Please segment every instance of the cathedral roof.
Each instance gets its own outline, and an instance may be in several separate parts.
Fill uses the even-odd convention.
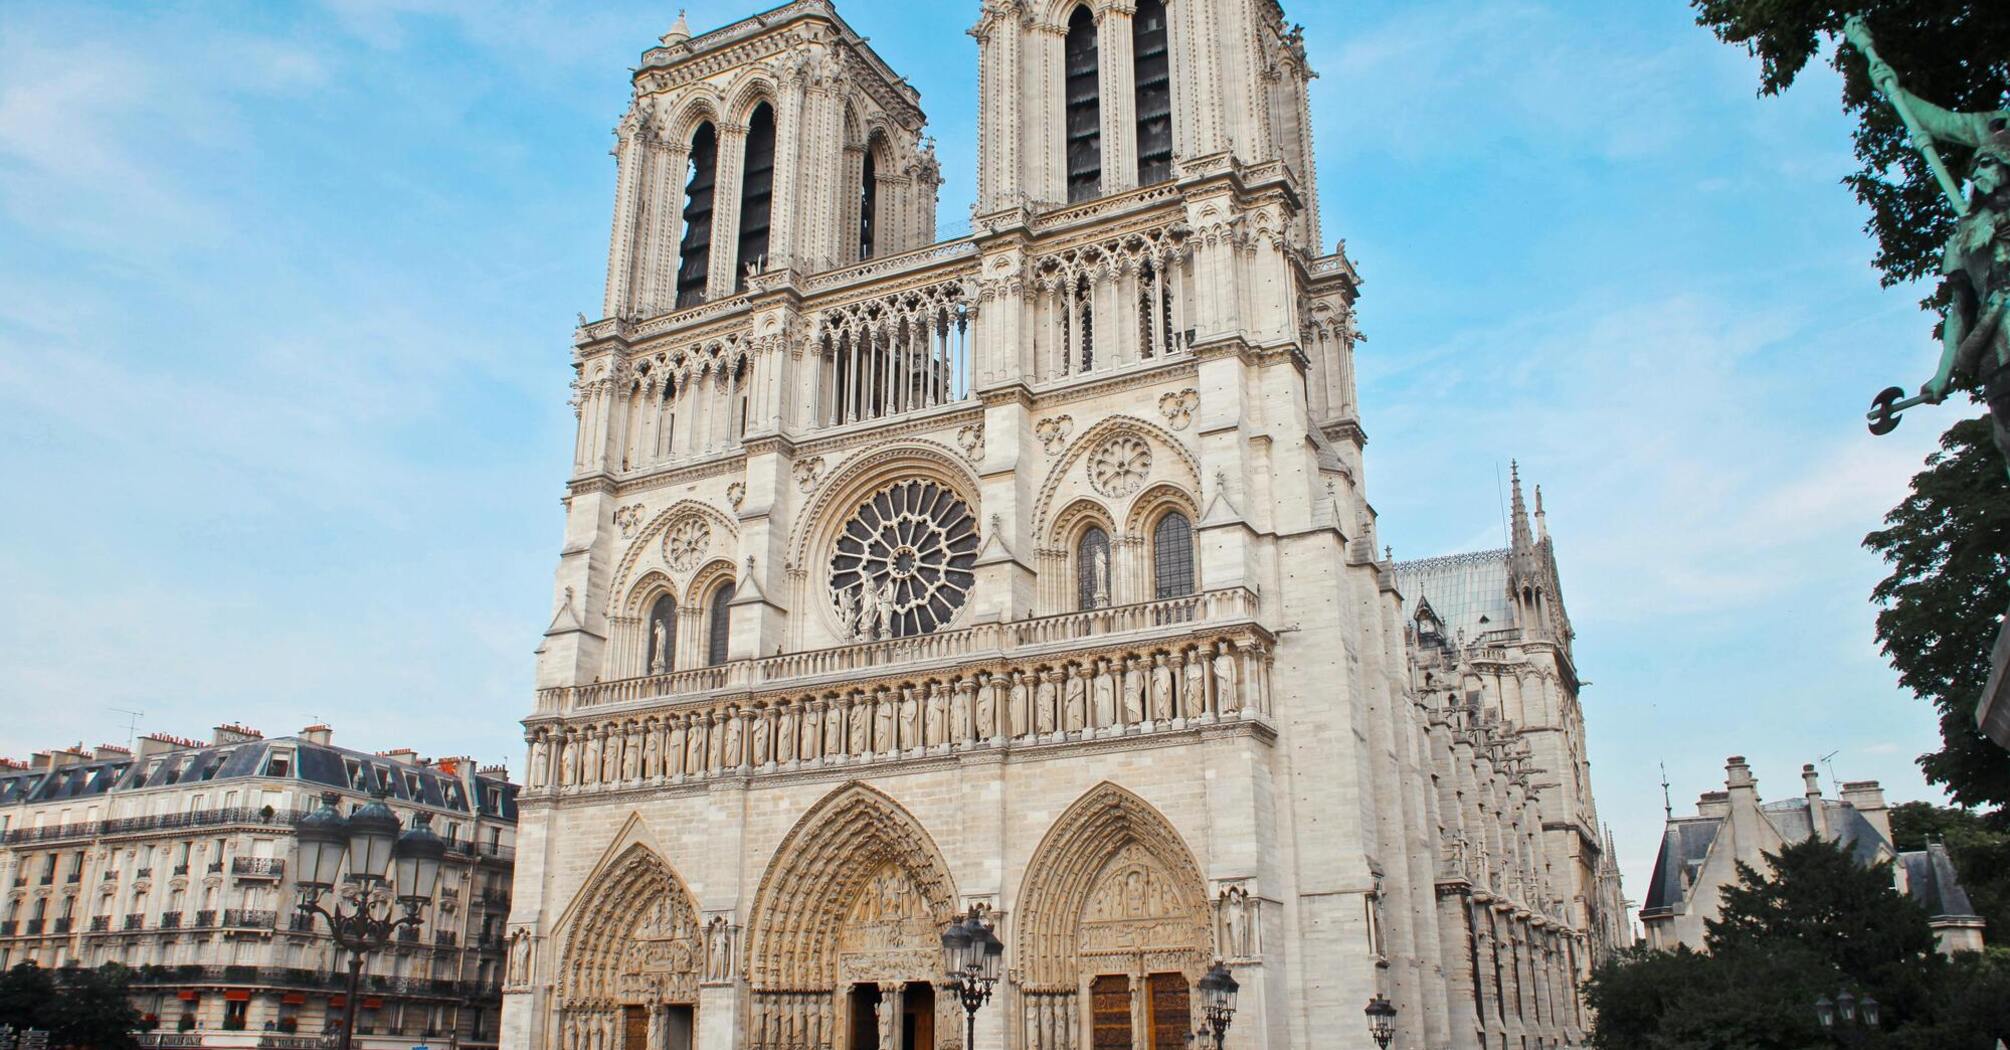
[[[1462,636],[1470,643],[1489,632],[1514,627],[1514,610],[1509,591],[1509,549],[1494,549],[1399,562],[1395,566],[1398,588],[1404,599],[1405,618],[1414,616],[1424,600],[1443,623],[1446,636]]]

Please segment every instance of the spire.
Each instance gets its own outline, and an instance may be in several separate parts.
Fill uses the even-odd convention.
[[[1535,510],[1534,514],[1535,538],[1538,543],[1544,542],[1548,540],[1547,526],[1540,485],[1536,485],[1535,490]]]
[[[1518,474],[1518,462],[1511,460],[1511,544],[1517,550],[1527,549],[1533,545],[1526,504]]]
[[[680,9],[677,19],[669,31],[659,39],[664,46],[668,46],[689,40],[691,36],[685,11]]]

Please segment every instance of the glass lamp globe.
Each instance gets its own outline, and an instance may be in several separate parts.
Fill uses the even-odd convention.
[[[401,900],[416,903],[428,903],[435,894],[442,859],[446,851],[446,842],[430,829],[431,813],[418,813],[413,827],[398,837],[394,849],[396,891]]]
[[[349,869],[352,877],[370,881],[381,881],[386,877],[401,824],[380,796],[362,807],[348,819]]]
[[[340,796],[332,791],[321,795],[321,806],[301,821],[296,830],[297,882],[311,889],[326,890],[332,888],[338,879],[348,844],[348,825],[335,806]]]

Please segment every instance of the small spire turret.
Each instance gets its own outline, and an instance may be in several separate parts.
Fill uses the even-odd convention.
[[[664,46],[669,46],[689,40],[691,35],[685,11],[680,9],[677,19],[671,28],[659,39]]]

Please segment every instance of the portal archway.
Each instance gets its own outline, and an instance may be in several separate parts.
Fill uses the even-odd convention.
[[[560,1047],[564,1050],[681,1050],[670,1031],[682,1030],[686,1047],[704,959],[702,936],[696,905],[684,883],[661,856],[639,842],[621,852],[584,886],[565,933],[557,978]]]
[[[956,893],[946,863],[928,833],[904,807],[881,791],[856,783],[838,789],[807,810],[776,850],[755,897],[749,923],[747,971],[753,994],[749,1041],[754,1048],[826,1046],[839,1050],[926,1050],[956,1046],[960,1029],[944,1022],[953,997],[936,994],[941,954],[939,932],[956,913]]]
[[[1019,974],[1018,1007],[1028,1050],[1048,1050],[1113,1045],[1182,1050],[1193,1027],[1191,990],[1213,956],[1204,877],[1180,835],[1156,808],[1129,791],[1107,781],[1090,790],[1059,817],[1028,861],[1026,877],[1013,908],[1013,965]]]

